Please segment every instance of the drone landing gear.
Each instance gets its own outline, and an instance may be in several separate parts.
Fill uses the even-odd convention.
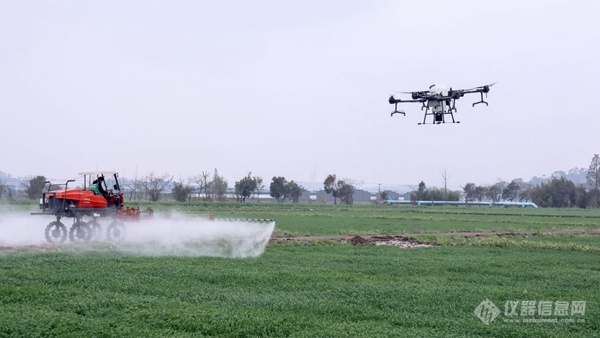
[[[397,109],[398,103],[397,101],[395,104],[395,108],[393,112],[391,112],[390,116],[393,116],[395,114],[401,114],[405,116],[406,116],[406,113],[404,111],[400,110]]]
[[[484,105],[489,106],[488,102],[484,101],[484,95],[483,97],[484,92],[480,92],[481,98],[481,100],[472,104],[472,108],[473,107],[478,104],[486,104]],[[487,91],[486,93],[486,98],[487,96]]]

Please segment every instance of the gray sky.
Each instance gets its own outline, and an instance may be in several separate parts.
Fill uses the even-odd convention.
[[[598,57],[600,53],[600,2],[592,1],[296,1],[139,1],[0,1],[0,111],[2,130],[0,134],[0,170],[19,176],[40,174],[54,178],[69,178],[84,170],[116,169],[127,178],[152,172],[185,177],[216,168],[232,183],[251,171],[269,181],[274,174],[298,181],[322,181],[330,172],[365,184],[390,183],[441,185],[441,172],[446,168],[452,186],[540,175],[574,167],[587,167],[594,153],[599,153],[598,134],[600,119],[596,97],[600,96]],[[459,125],[417,126],[422,117],[419,105],[403,105],[408,117],[391,116],[387,98],[395,91],[421,91],[434,83],[466,88],[497,81],[489,96],[490,107],[470,105],[479,98],[474,94],[457,101]]]

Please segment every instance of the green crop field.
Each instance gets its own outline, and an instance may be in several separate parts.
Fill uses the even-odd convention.
[[[269,244],[261,257],[241,259],[209,257],[138,256],[121,252],[103,244],[82,248],[68,246],[53,248],[12,247],[0,251],[0,336],[190,337],[207,336],[239,337],[258,336],[342,336],[385,337],[389,336],[488,337],[542,336],[547,337],[590,337],[600,335],[600,268],[598,259],[600,252],[600,212],[596,210],[508,209],[451,207],[353,206],[253,203],[157,203],[151,205],[160,214],[213,214],[218,217],[271,218],[278,222],[273,237],[286,237],[288,241]],[[388,245],[356,245],[329,237],[409,234],[414,241],[431,243],[433,247],[406,249]],[[487,298],[498,308],[499,314],[493,319],[479,320],[474,311]],[[536,302],[532,313],[525,311],[530,301]],[[478,236],[463,236],[468,232],[477,232]],[[569,305],[566,312],[559,311],[564,304]],[[516,313],[510,307],[517,302]]]
[[[177,211],[182,213],[199,214],[211,213],[218,217],[261,218],[269,218],[277,220],[277,231],[292,235],[329,235],[352,234],[388,234],[409,232],[414,233],[505,230],[527,230],[532,231],[578,229],[586,230],[597,229],[600,224],[600,210],[562,209],[534,209],[512,208],[470,207],[445,207],[381,206],[370,205],[356,206],[347,206],[292,204],[250,203],[245,204],[223,203],[191,203],[187,204],[159,203],[152,206],[159,211]]]

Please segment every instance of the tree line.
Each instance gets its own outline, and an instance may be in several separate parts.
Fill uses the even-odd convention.
[[[411,201],[415,202],[419,200],[444,201],[459,201],[462,197],[465,202],[484,201],[489,201],[494,203],[502,201],[519,202],[532,202],[541,207],[563,207],[596,208],[600,207],[600,156],[595,153],[586,174],[587,184],[577,184],[563,176],[553,176],[548,181],[537,184],[530,184],[517,179],[507,182],[502,180],[490,185],[478,185],[474,183],[468,183],[463,186],[461,191],[451,191],[434,187],[430,188],[422,181],[410,194]],[[445,171],[442,175],[445,186],[447,182],[447,175]],[[388,194],[384,192],[381,197],[384,201]]]
[[[479,186],[473,183],[467,183],[463,188],[463,196],[466,202],[488,200],[493,202],[504,201],[514,201],[533,202],[542,207],[565,207],[596,208],[600,207],[600,156],[596,153],[592,159],[586,177],[588,183],[577,185],[572,181],[562,176],[553,176],[549,181],[534,185],[515,180],[508,182],[500,181],[492,185],[486,186]]]
[[[141,200],[158,201],[163,198],[167,188],[171,187],[170,192],[174,200],[182,202],[190,200],[193,194],[195,198],[207,201],[225,201],[230,199],[229,184],[225,178],[219,174],[216,168],[212,173],[205,171],[198,175],[174,181],[174,176],[167,174],[156,174],[152,172],[144,176],[134,179],[120,178],[120,182],[128,200]],[[282,176],[273,176],[269,186],[269,195],[280,203],[288,200],[292,202],[299,202],[299,198],[306,189],[293,180],[288,180]],[[238,202],[244,202],[253,195],[259,200],[261,191],[265,189],[263,178],[259,176],[254,176],[250,173],[234,183],[233,194]],[[338,197],[342,203],[352,204],[355,189],[348,179],[339,181],[335,175],[328,175],[324,182],[324,190],[333,196],[336,204]],[[46,186],[46,176],[29,177],[23,185],[23,196],[30,199],[39,199]],[[0,180],[0,198],[3,196],[1,192],[10,191],[9,198],[13,198],[11,190],[7,189]],[[60,186],[52,186],[49,190],[60,189]]]
[[[494,202],[507,201],[535,202],[539,207],[565,207],[596,208],[600,207],[600,155],[594,154],[587,173],[587,183],[577,185],[563,176],[554,176],[549,181],[534,185],[518,180],[513,180],[509,182],[501,181],[491,185],[478,185],[474,183],[466,183],[459,192],[446,189],[447,173],[443,173],[444,188],[428,187],[422,180],[415,190],[410,193],[411,200],[458,201],[463,198],[465,202],[482,201]],[[157,175],[153,173],[134,179],[121,179],[129,200],[142,200],[157,201],[161,199],[169,185],[173,199],[183,202],[189,200],[193,193],[197,198],[207,201],[224,201],[229,199],[229,183],[215,168],[212,173],[204,171],[200,174],[184,179],[173,181],[174,177],[168,174]],[[281,176],[273,176],[269,186],[269,194],[278,202],[290,201],[298,202],[301,195],[306,189],[294,181]],[[335,174],[329,174],[323,182],[323,190],[333,197],[335,205],[339,201],[345,204],[353,204],[353,197],[356,189],[349,179],[338,179]],[[254,194],[259,200],[261,192],[266,188],[261,176],[253,176],[251,172],[234,183],[233,194],[238,202],[244,202]],[[45,176],[35,176],[27,179],[23,186],[23,197],[35,199],[40,197],[46,181]],[[15,198],[15,192],[6,185],[4,179],[0,178],[0,197]],[[381,200],[387,199],[387,192],[383,192],[377,197]]]

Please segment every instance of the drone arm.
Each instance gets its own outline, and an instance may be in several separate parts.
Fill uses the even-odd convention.
[[[392,111],[390,116],[392,116],[395,114],[401,114],[405,116],[407,114],[403,111],[398,109],[398,103],[404,103],[419,102],[423,102],[423,103],[427,100],[419,99],[403,100],[394,98],[394,96],[390,96],[389,101],[390,104],[394,104],[396,106],[395,107],[394,111]]]
[[[421,99],[413,99],[407,100],[397,99],[393,97],[395,96],[391,96],[389,99],[389,103],[392,104],[402,103],[413,102],[424,102],[427,100]]]
[[[480,93],[481,97],[480,101],[478,101],[472,104],[473,107],[478,104],[485,104],[486,106],[490,105],[484,99],[484,93],[486,98],[487,98],[487,94],[490,90],[489,86],[485,86],[466,90],[460,90],[455,92],[457,95],[464,96],[464,94],[479,93]]]
[[[482,91],[482,89],[472,89],[468,90],[460,90],[459,92],[463,94],[465,94],[478,93]]]

